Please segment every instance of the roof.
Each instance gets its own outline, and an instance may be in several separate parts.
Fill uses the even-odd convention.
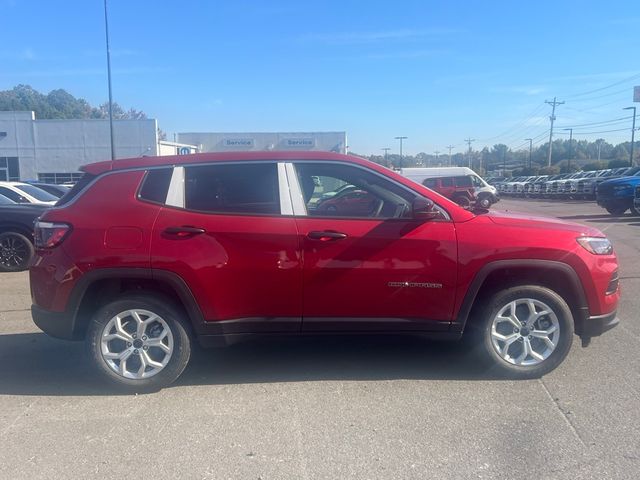
[[[239,161],[310,160],[330,160],[360,163],[369,165],[373,163],[365,159],[351,155],[347,155],[324,151],[244,151],[240,152],[229,152],[199,153],[186,155],[154,156],[139,157],[94,163],[81,167],[82,171],[96,175],[108,171],[144,167],[151,167],[169,165],[194,164],[201,163]]]

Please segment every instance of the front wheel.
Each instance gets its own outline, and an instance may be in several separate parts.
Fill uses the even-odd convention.
[[[503,290],[495,294],[482,312],[478,326],[480,352],[499,374],[512,378],[537,378],[553,370],[564,360],[571,348],[574,332],[574,324],[571,311],[564,299],[555,292],[542,286],[529,285],[515,287]]]
[[[484,209],[488,209],[491,207],[492,203],[491,197],[487,195],[483,195],[479,197],[477,202],[480,207]]]
[[[159,390],[175,381],[185,369],[190,357],[191,347],[185,321],[180,311],[171,305],[151,295],[137,295],[123,297],[106,305],[96,313],[89,326],[87,337],[88,352],[97,373],[115,387],[133,393]]]

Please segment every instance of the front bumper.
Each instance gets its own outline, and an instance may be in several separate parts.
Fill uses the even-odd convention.
[[[32,317],[35,324],[44,332],[53,337],[68,340],[76,340],[74,332],[74,322],[72,316],[67,315],[65,312],[54,312],[46,310],[36,305],[32,305],[31,308]]]

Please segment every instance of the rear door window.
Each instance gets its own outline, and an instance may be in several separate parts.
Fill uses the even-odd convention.
[[[162,169],[149,170],[146,175],[138,196],[141,199],[156,203],[164,203],[166,200],[168,190],[173,170],[172,168],[160,168]]]
[[[471,187],[473,186],[472,182],[471,177],[467,176],[462,176],[460,177],[455,177],[455,183],[456,187]]]
[[[239,164],[229,164],[194,166],[185,167],[185,209],[212,213],[235,214],[280,215],[280,205],[277,163],[241,163]]]

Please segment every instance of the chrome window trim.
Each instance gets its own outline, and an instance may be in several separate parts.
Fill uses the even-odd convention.
[[[294,164],[291,162],[286,162],[286,171],[289,184],[289,188],[293,205],[293,215],[298,216],[308,216],[306,205],[302,191]]]
[[[280,204],[280,215],[287,215],[289,216],[294,214],[294,208],[293,206],[290,188],[290,183],[287,176],[286,165],[284,162],[278,162],[277,166],[279,190]]]
[[[165,205],[171,206],[184,209],[185,201],[185,187],[184,183],[185,175],[185,166],[174,166],[165,202]]]

